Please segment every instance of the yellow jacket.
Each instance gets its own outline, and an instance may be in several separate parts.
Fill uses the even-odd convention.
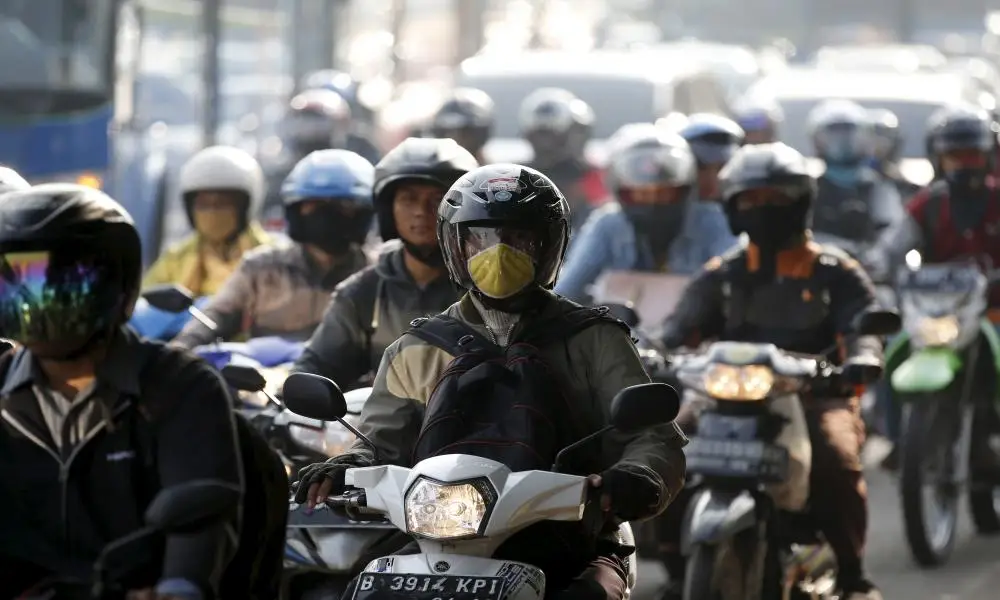
[[[227,258],[201,250],[200,236],[195,232],[165,251],[150,268],[143,279],[142,287],[147,288],[154,285],[179,284],[189,289],[197,297],[214,295],[240,263],[243,254],[256,247],[269,244],[273,241],[258,223],[251,223],[247,230],[237,238],[235,246]]]

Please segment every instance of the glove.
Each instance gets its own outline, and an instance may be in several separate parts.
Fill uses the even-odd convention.
[[[369,466],[356,457],[349,455],[332,458],[325,462],[309,465],[300,470],[298,474],[299,480],[296,484],[294,501],[301,504],[306,501],[310,486],[321,483],[325,479],[329,479],[333,482],[332,495],[341,495],[345,489],[345,474],[347,469],[363,466]]]
[[[602,504],[606,499],[612,513],[623,521],[633,521],[650,516],[660,503],[662,487],[659,476],[649,468],[630,464],[618,464],[600,474],[601,480]]]

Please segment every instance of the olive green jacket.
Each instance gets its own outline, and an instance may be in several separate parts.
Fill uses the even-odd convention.
[[[387,348],[377,373],[372,394],[361,414],[360,431],[370,438],[379,450],[379,462],[411,467],[410,459],[422,425],[424,408],[436,384],[454,357],[408,333]],[[599,322],[569,337],[540,349],[541,356],[561,378],[561,383],[569,388],[567,397],[576,400],[588,431],[582,431],[580,437],[604,427],[608,421],[611,401],[624,387],[650,382],[632,341],[624,330],[613,323]],[[661,485],[660,504],[652,515],[660,513],[683,485],[685,462],[682,450],[688,439],[671,423],[630,435],[614,431],[585,462],[595,474],[619,462],[647,469]],[[466,296],[443,313],[467,323],[488,339],[492,339],[471,299]],[[575,304],[554,296],[538,315],[544,319]],[[349,451],[361,463],[371,463],[371,454],[360,442]],[[530,316],[524,316],[512,333],[511,339],[516,339],[520,330],[532,323]]]

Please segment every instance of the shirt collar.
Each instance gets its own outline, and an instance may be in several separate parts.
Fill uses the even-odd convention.
[[[116,334],[109,348],[106,357],[97,368],[97,379],[100,384],[107,386],[122,394],[133,396],[139,396],[139,373],[142,367],[141,360],[143,353],[136,351],[139,341],[138,335],[124,325]],[[40,371],[30,352],[21,348],[15,355],[7,376],[0,391],[0,395],[7,395],[21,388],[38,382],[42,376]]]

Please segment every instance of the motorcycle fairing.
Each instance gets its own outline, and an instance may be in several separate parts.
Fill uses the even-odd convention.
[[[890,380],[893,390],[905,393],[918,393],[936,392],[946,389],[954,380],[957,373],[962,367],[962,359],[955,351],[949,348],[924,348],[912,354],[892,372]]]
[[[756,513],[756,499],[747,491],[725,491],[708,488],[703,488],[696,493],[690,502],[685,521],[686,525],[681,537],[682,554],[688,555],[694,545],[703,544],[714,545],[731,538],[740,532],[754,527],[757,520]]]

